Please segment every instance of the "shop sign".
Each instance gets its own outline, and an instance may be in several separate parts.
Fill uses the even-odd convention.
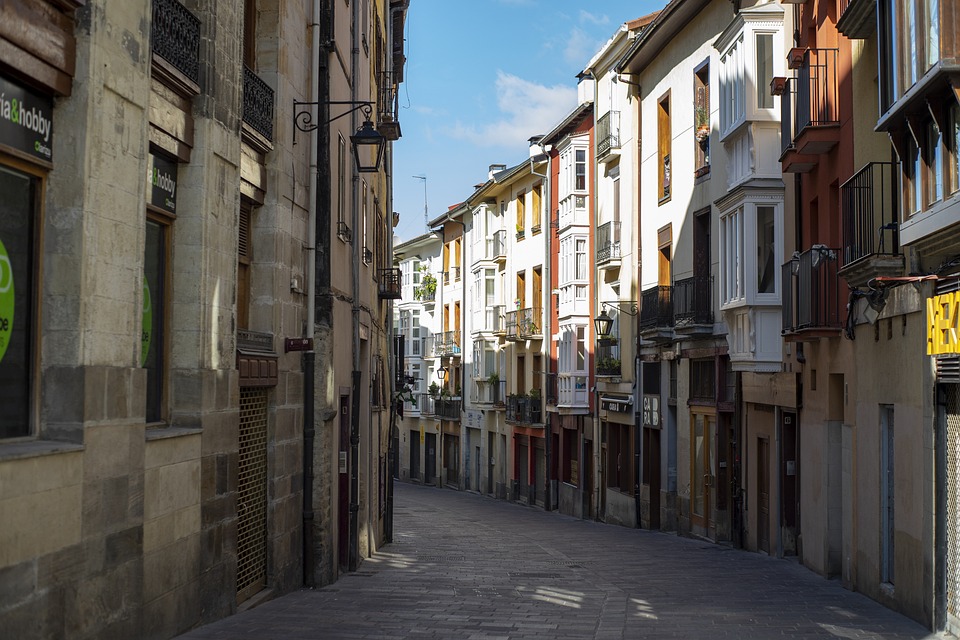
[[[605,397],[601,397],[601,410],[603,410],[618,413],[628,413],[631,411],[632,399],[625,398]]]
[[[0,76],[0,143],[28,155],[48,162],[52,162],[52,134],[53,102],[51,98],[39,95]]]
[[[150,194],[150,204],[172,214],[176,214],[177,168],[177,163],[152,153],[149,156],[148,181],[148,190]]]
[[[660,395],[648,394],[643,396],[643,425],[652,428],[660,429]]]
[[[15,293],[11,263],[2,241],[0,241],[0,363],[2,361],[10,341],[13,330],[15,305],[14,298]]]
[[[927,355],[935,355],[960,354],[960,325],[960,309],[960,292],[953,292],[934,296],[927,299]]]

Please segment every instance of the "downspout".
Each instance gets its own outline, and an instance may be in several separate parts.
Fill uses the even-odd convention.
[[[636,240],[635,254],[637,267],[636,314],[635,326],[637,371],[635,400],[635,422],[637,432],[635,442],[635,457],[637,526],[640,529],[640,495],[639,490],[641,482],[642,442],[641,437],[643,421],[643,363],[641,357],[642,338],[641,333],[642,275],[641,205],[642,182],[639,178],[642,159],[642,107],[640,99],[640,84],[624,80],[626,84],[637,87],[636,98],[637,110],[635,134],[637,151],[635,168],[636,180],[636,211],[635,224],[631,225],[634,229]],[[650,504],[659,503],[659,499],[654,501],[652,495],[649,500]],[[660,519],[651,514],[650,523]]]
[[[546,203],[548,231],[544,235],[545,256],[543,281],[547,282],[548,292],[546,298],[552,301],[552,283],[550,273],[551,255],[551,239],[552,235],[550,205],[550,184],[549,180],[550,166],[549,154],[547,156],[545,173],[541,174],[536,172],[534,158],[530,157],[530,171],[532,175],[542,177],[544,186],[542,201]],[[551,466],[552,460],[552,424],[548,418],[545,428],[545,441],[544,445],[546,478],[545,484],[544,511],[552,511],[553,477]],[[543,334],[547,340],[547,345],[551,344],[551,304],[543,305],[544,317],[543,323],[544,329]],[[547,154],[549,145],[539,144],[542,153]],[[550,352],[548,346],[546,363],[549,371]],[[546,404],[542,408],[542,415],[547,416]],[[542,394],[542,400],[545,404],[547,394]],[[543,341],[540,348],[543,349]]]
[[[315,329],[316,262],[318,176],[318,139],[323,128],[319,127],[315,135],[310,137],[308,203],[306,288],[306,319],[303,330],[304,337],[310,339],[311,348],[302,354],[304,408],[303,423],[303,487],[302,506],[303,582],[306,587],[315,587],[314,570],[314,518],[313,503],[315,419],[315,352],[312,347]],[[313,0],[311,31],[311,91],[310,100],[318,102],[317,109],[319,114],[321,101],[320,70],[320,23],[321,15],[320,0]]]
[[[359,222],[360,182],[356,162],[351,167],[352,195],[351,207],[353,236],[351,245],[352,257],[351,279],[352,283],[352,343],[353,347],[350,450],[349,523],[348,571],[352,572],[357,570],[359,563],[359,468],[360,412],[360,398],[362,377],[360,347],[360,289],[359,285],[360,253],[357,247],[357,235],[360,229]],[[358,26],[360,23],[359,2],[354,2],[352,14],[351,47],[351,101],[356,102],[358,98],[357,91],[359,79],[359,61]],[[357,111],[351,112],[351,131],[356,131],[359,126]]]

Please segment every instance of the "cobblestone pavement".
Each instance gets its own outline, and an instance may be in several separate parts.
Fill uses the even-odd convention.
[[[916,639],[939,637],[906,618],[795,563],[678,536],[583,521],[468,493],[396,483],[395,542],[332,585],[322,589],[297,591],[182,636],[197,639],[413,638],[458,640],[596,638],[770,639],[775,638]]]

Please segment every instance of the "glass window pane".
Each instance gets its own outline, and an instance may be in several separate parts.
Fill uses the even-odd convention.
[[[773,76],[773,38],[772,34],[758,34],[756,44],[757,66],[757,87],[758,103],[756,107],[766,109],[773,108],[773,97],[769,89]]]
[[[27,175],[0,167],[0,233],[0,407],[0,438],[25,436],[30,434],[30,393],[33,371],[32,360],[34,333],[34,315],[33,311],[35,260],[34,254],[35,198],[38,180]]]
[[[147,423],[163,420],[161,408],[163,385],[163,341],[165,258],[165,226],[149,219],[146,224],[146,236],[144,270],[144,289],[143,322],[141,364],[147,371],[147,395],[146,418]]]
[[[774,207],[760,206],[757,210],[757,247],[758,293],[775,293],[775,271],[774,264],[775,258]]]

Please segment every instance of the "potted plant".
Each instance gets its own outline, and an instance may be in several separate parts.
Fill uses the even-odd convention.
[[[430,396],[436,398],[440,393],[440,389],[439,385],[435,382],[431,382],[431,383],[428,389]]]
[[[710,132],[709,113],[704,105],[697,105],[695,108],[695,120],[696,124],[695,137],[698,143],[703,144],[709,137]]]
[[[489,385],[495,386],[499,383],[500,379],[498,372],[494,371],[488,376],[486,380]]]
[[[427,270],[425,266],[421,266],[420,270],[422,275],[420,284],[414,290],[414,296],[416,300],[433,301],[435,298],[435,294],[437,286],[437,279],[431,274]]]

